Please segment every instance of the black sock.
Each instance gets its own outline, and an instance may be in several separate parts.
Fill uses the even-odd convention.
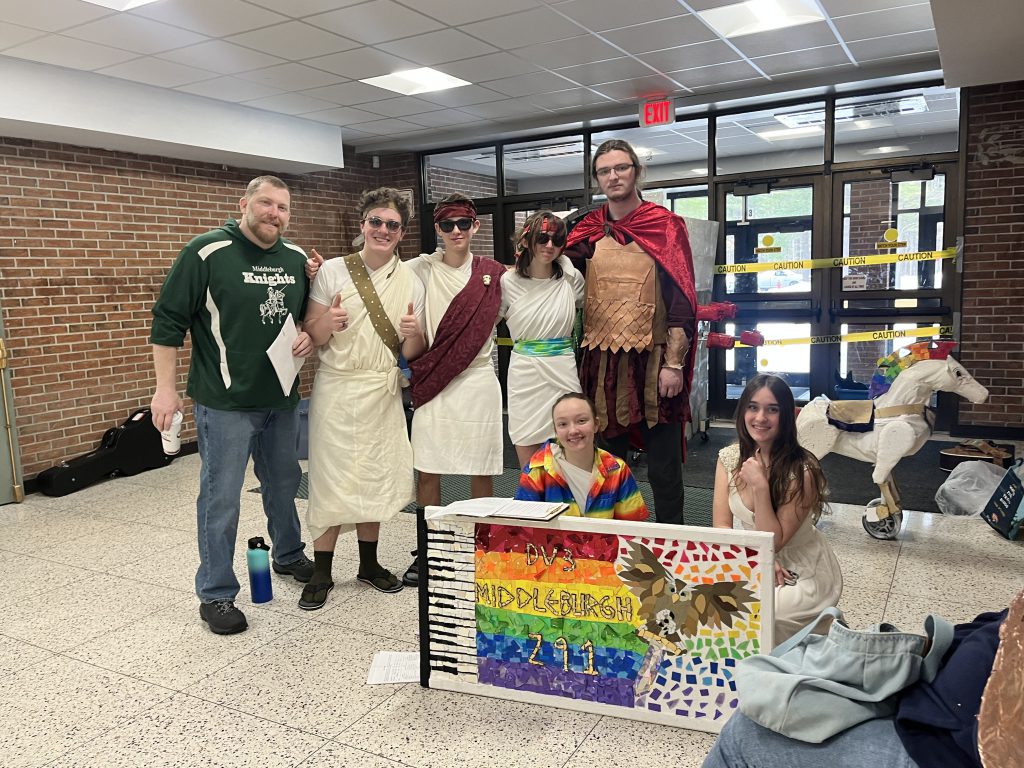
[[[372,578],[378,575],[384,570],[377,560],[377,553],[378,541],[368,541],[358,540],[359,558],[359,574],[364,577],[368,578]]]
[[[332,564],[334,553],[333,551],[314,551],[314,571],[310,581],[312,583],[327,583],[331,581]]]

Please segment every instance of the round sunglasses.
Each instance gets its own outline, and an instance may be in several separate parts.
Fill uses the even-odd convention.
[[[536,235],[535,239],[535,243],[542,246],[547,245],[550,241],[556,247],[563,247],[566,242],[566,234],[560,234],[552,235],[548,233],[542,232]]]
[[[373,216],[363,220],[364,222],[374,229],[380,228],[384,224],[388,231],[393,233],[402,228],[402,223],[399,221],[382,219],[381,217]]]

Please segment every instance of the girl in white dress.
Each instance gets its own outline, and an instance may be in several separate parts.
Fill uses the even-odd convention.
[[[499,315],[506,320],[514,344],[507,376],[509,436],[516,449],[520,467],[525,466],[544,442],[555,435],[549,414],[557,398],[568,392],[578,392],[580,387],[571,337],[577,309],[583,304],[584,278],[562,254],[567,234],[565,223],[550,210],[541,210],[531,215],[514,237],[517,265],[502,276],[502,302]]]
[[[716,473],[713,507],[713,526],[721,528],[734,528],[734,518],[739,520],[743,528],[770,532],[775,536],[776,570],[774,643],[782,642],[816,617],[824,608],[837,605],[842,592],[842,575],[838,561],[823,534],[815,527],[825,501],[826,487],[824,476],[817,459],[797,443],[794,400],[788,385],[776,375],[760,374],[751,379],[740,398],[736,417],[738,443],[720,450]]]

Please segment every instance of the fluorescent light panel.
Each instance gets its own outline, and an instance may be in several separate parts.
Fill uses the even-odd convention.
[[[795,128],[777,129],[759,132],[756,135],[764,140],[771,141],[781,140],[823,133],[822,128],[815,126],[806,126]]]
[[[905,145],[890,145],[886,146],[881,146],[874,148],[859,150],[857,151],[862,155],[880,155],[898,152],[904,152],[909,151],[909,147]]]
[[[126,11],[156,2],[158,0],[84,0],[86,2],[119,11]]]
[[[470,85],[470,82],[451,76],[431,68],[420,68],[418,69],[400,71],[387,75],[364,79],[360,81],[364,83],[406,95],[412,95],[455,88]]]
[[[824,18],[815,0],[746,0],[748,1],[701,11],[697,14],[718,33],[725,38],[732,38],[820,21]]]

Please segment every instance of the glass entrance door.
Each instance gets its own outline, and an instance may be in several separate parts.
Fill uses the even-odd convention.
[[[719,416],[731,417],[736,401],[749,379],[759,372],[779,373],[789,382],[798,401],[807,401],[814,387],[812,350],[810,345],[796,341],[820,334],[820,277],[798,263],[818,256],[820,232],[815,220],[820,179],[791,179],[774,181],[768,189],[757,189],[755,185],[719,185],[719,209],[726,212],[724,234],[724,265],[732,267],[716,285],[716,298],[737,304],[737,321],[726,324],[722,330],[732,336],[746,329],[757,329],[771,344],[760,348],[740,347],[713,355],[711,382],[713,411]],[[721,364],[715,365],[715,357],[720,356]]]

